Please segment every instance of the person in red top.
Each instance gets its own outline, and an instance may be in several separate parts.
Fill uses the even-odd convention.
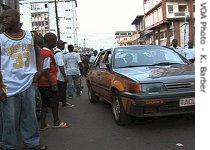
[[[58,88],[57,87],[57,66],[54,57],[53,49],[56,45],[57,41],[57,37],[55,34],[51,33],[48,33],[44,35],[44,41],[45,47],[42,48],[40,52],[41,57],[43,61],[43,69],[44,71],[39,78],[38,83],[38,85],[42,100],[42,104],[41,123],[40,130],[42,131],[47,129],[51,126],[50,125],[46,123],[46,117],[47,109],[49,106],[52,110],[52,112],[54,120],[54,125],[51,127],[58,128],[67,128],[69,125],[67,123],[63,122],[60,121],[59,116],[58,110],[59,102],[57,95]]]

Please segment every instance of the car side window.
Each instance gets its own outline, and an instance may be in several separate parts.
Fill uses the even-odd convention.
[[[107,64],[111,64],[111,51],[107,51],[104,57],[103,62],[103,63]]]
[[[105,52],[101,53],[100,53],[96,63],[97,68],[99,65],[100,67],[101,62],[102,63],[105,56]]]

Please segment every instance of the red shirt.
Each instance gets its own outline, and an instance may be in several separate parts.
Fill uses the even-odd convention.
[[[49,69],[50,77],[52,82],[51,85],[57,85],[57,66],[54,58],[54,54],[50,49],[46,48],[42,48],[40,52],[41,57],[44,63],[45,58],[46,59],[50,59],[50,65]],[[50,85],[50,84],[47,78],[45,73],[41,74],[41,75],[38,81],[38,86],[41,87],[49,87]]]

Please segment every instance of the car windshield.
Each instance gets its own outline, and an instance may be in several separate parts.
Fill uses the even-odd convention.
[[[163,47],[157,46],[139,46],[137,47],[127,47],[129,48],[124,47],[115,49],[114,54],[113,64],[114,64],[113,68],[120,68],[148,66],[160,66],[176,64],[186,64],[187,62],[181,56],[171,49]]]

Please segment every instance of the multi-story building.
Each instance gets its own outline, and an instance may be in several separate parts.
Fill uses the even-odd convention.
[[[76,14],[77,0],[62,0],[56,1],[56,5],[55,4],[55,0],[20,0],[20,10],[21,20],[23,24],[22,28],[25,29],[35,31],[43,35],[49,32],[55,33],[56,35],[60,34],[60,39],[67,42],[69,44],[73,44],[76,46],[78,45],[77,28],[77,16]],[[57,18],[56,15],[55,7],[57,4]],[[58,30],[60,31],[58,34]],[[58,23],[58,28],[57,26]]]
[[[116,31],[115,33],[115,37],[117,46],[123,46],[132,45],[131,38],[134,33],[134,31]]]
[[[194,41],[195,37],[195,28],[194,24],[195,20],[194,14],[195,10],[195,0],[144,0],[144,5],[145,23],[145,27],[146,31],[148,30],[152,30],[152,33],[148,32],[149,35],[146,35],[147,39],[147,41],[152,41],[153,44],[164,45],[165,45],[169,46],[173,38],[177,39],[180,46],[184,47],[187,43],[190,40]]]
[[[131,24],[131,25],[135,25],[135,31],[134,31],[132,36],[130,40],[132,42],[132,46],[133,45],[145,44],[145,40],[143,36],[144,32],[144,15],[140,15],[136,16],[136,17]]]

